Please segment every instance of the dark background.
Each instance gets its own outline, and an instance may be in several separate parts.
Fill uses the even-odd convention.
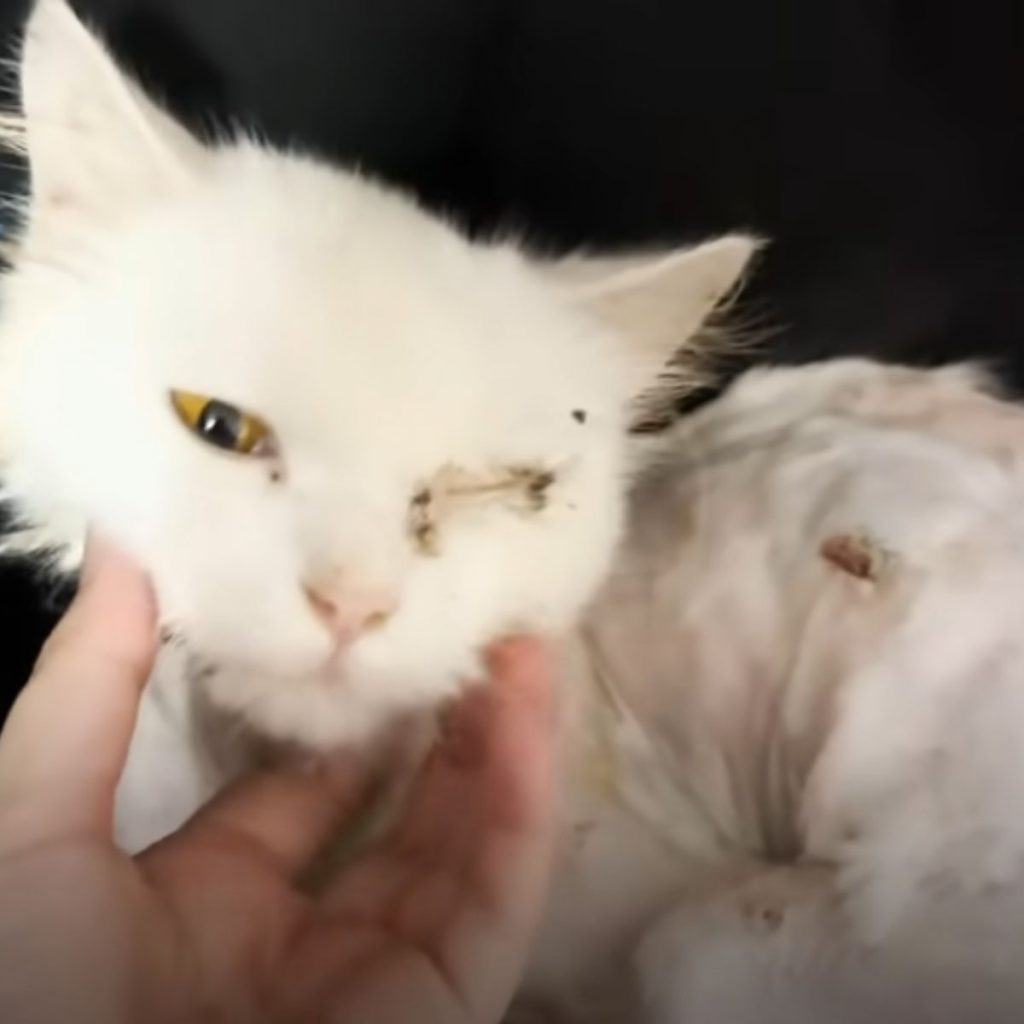
[[[241,118],[277,141],[297,141],[405,184],[476,231],[510,223],[546,247],[679,241],[740,226],[774,239],[747,296],[747,307],[769,332],[760,359],[793,362],[854,351],[925,364],[968,355],[990,359],[1013,388],[1023,387],[1024,272],[1024,68],[1021,63],[1024,3],[1008,0],[914,3],[895,0],[112,0],[79,0],[74,6],[102,26],[120,56],[199,130]],[[1,659],[0,710],[22,681],[51,618],[24,572],[0,570]],[[27,3],[0,0],[0,31],[11,47]],[[19,177],[8,170],[5,188],[19,188]]]

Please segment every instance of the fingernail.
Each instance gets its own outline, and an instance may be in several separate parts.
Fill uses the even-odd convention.
[[[105,543],[96,532],[91,529],[87,532],[84,544],[83,555],[80,573],[80,587],[85,587],[94,581],[98,573],[98,567],[104,560]]]
[[[84,545],[82,565],[80,576],[80,586],[90,586],[104,571],[102,567],[109,564],[113,561],[124,561],[125,557],[117,546],[112,543],[103,533],[91,527],[87,533]]]
[[[498,679],[517,682],[547,671],[547,646],[543,639],[537,636],[518,635],[504,638],[490,647],[486,655],[487,664],[490,675]]]

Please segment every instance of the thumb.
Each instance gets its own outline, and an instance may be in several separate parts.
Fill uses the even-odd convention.
[[[155,610],[150,588],[143,574],[125,556],[93,536],[88,540],[80,588],[68,611],[46,643],[29,682],[14,705],[0,739],[0,834],[21,844],[88,831],[111,832],[114,791],[124,765],[142,689],[155,655]]]

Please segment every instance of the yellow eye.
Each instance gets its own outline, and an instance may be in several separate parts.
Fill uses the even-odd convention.
[[[186,391],[172,390],[170,394],[171,403],[180,420],[192,432],[203,441],[221,449],[238,454],[260,456],[274,454],[272,434],[267,424],[258,417],[221,400]]]

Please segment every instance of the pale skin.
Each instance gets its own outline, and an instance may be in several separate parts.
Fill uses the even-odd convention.
[[[113,795],[126,755],[141,690],[156,649],[153,602],[146,580],[124,556],[94,539],[90,542],[80,594],[50,639],[0,738],[0,1019],[27,1024],[81,1024],[322,1021],[337,1024],[485,1024],[501,1020],[519,978],[547,888],[553,836],[552,729],[546,656],[540,641],[518,638],[496,646],[489,655],[490,681],[471,690],[417,783],[408,812],[396,832],[343,872],[314,900],[295,883],[319,847],[358,809],[367,789],[367,777],[352,760],[337,760],[317,771],[281,768],[244,780],[203,809],[185,828],[134,859],[120,852],[112,840]]]

